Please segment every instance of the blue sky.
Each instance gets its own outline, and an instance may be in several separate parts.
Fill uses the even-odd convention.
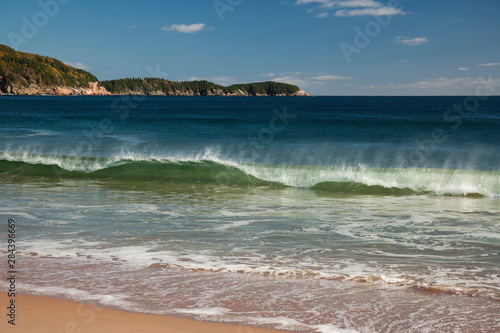
[[[0,42],[21,51],[47,55],[90,71],[101,80],[129,77],[161,77],[174,81],[204,79],[224,85],[271,80],[295,84],[314,95],[471,95],[485,82],[497,96],[500,91],[500,0],[379,0],[99,0],[38,0],[6,1],[1,2]]]

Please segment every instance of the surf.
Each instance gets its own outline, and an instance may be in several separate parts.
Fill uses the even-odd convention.
[[[401,195],[424,194],[462,196],[473,196],[496,197],[500,196],[500,171],[459,170],[422,168],[372,168],[365,166],[332,166],[284,165],[245,163],[205,156],[180,158],[119,156],[113,157],[90,157],[55,155],[15,154],[0,153],[0,175],[4,178],[27,177],[54,179],[128,180],[142,182],[210,183],[231,186],[260,186],[304,188],[316,191],[343,194],[370,195]]]

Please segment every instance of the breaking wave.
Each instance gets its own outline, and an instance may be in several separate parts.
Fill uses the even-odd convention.
[[[65,179],[130,180],[141,182],[147,181],[189,183],[212,183],[233,186],[267,186],[309,188],[313,190],[344,194],[385,195],[401,195],[422,194],[500,197],[500,171],[459,170],[422,168],[388,168],[282,165],[241,163],[217,158],[198,157],[182,158],[149,158],[125,156],[112,158],[25,154],[12,154],[0,153],[0,175],[4,177],[35,177]]]

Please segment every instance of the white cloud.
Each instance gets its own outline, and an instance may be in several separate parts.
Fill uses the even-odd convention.
[[[304,76],[308,73],[298,72],[283,72],[285,73],[280,73],[276,75],[279,77],[272,78],[271,81],[286,83],[291,84],[298,86],[302,89],[307,89],[311,86],[312,82],[313,81],[306,79]]]
[[[93,69],[91,66],[80,62],[65,62],[63,63],[69,66],[84,70],[88,70]]]
[[[460,67],[457,69],[461,71],[465,71],[469,70],[469,68],[461,67]]]
[[[224,86],[228,86],[237,83],[236,80],[236,78],[232,76],[218,76],[212,78],[211,81],[215,83]]]
[[[209,79],[208,78],[198,77],[190,77],[185,81],[209,81]]]
[[[182,33],[188,33],[186,34],[196,33],[205,30],[214,30],[214,28],[212,27],[208,27],[203,23],[196,23],[194,24],[189,25],[183,24],[173,24],[169,26],[162,27],[161,29],[164,31],[174,31]]]
[[[276,74],[271,72],[272,73],[264,73],[258,75],[260,76],[271,77],[276,76]]]
[[[459,17],[453,17],[447,20],[446,21],[450,23],[463,21],[463,19]]]
[[[407,37],[396,37],[394,42],[398,44],[413,46],[422,45],[428,42],[430,41],[426,38],[424,37],[412,38],[414,39]]]
[[[127,29],[136,29],[137,27],[138,26],[134,24],[132,25],[127,27]]]
[[[311,83],[305,79],[294,76],[284,76],[282,77],[273,78],[271,81],[283,83],[286,83],[298,86],[303,89],[305,88],[303,87],[308,87]]]
[[[295,3],[295,5],[301,5],[315,3],[326,4],[331,3],[336,1],[326,0],[297,0]]]
[[[286,72],[279,74],[282,75],[290,75],[299,76],[307,74],[308,73],[302,72]]]
[[[407,13],[402,10],[395,7],[385,5],[378,1],[370,0],[346,0],[342,1],[338,0],[297,0],[294,5],[317,5],[308,10],[308,13],[315,13],[313,12],[322,11],[314,16],[318,18],[324,18],[328,16],[328,14],[324,14],[326,10],[336,10],[335,15],[336,17],[347,16],[382,16],[403,15]]]
[[[481,77],[463,77],[447,78],[445,77],[429,79],[424,79],[416,82],[404,83],[390,83],[379,85],[355,86],[361,91],[368,92],[373,95],[390,93],[390,95],[432,95],[436,96],[443,95],[472,95],[477,93],[482,94],[496,95],[500,89],[500,79],[493,79],[491,76],[487,78]]]
[[[407,13],[399,9],[392,7],[384,7],[386,6],[378,8],[370,8],[350,10],[340,10],[335,13],[335,16],[339,17],[342,16],[384,16],[399,15],[403,15]]]
[[[322,75],[320,76],[314,76],[310,77],[310,79],[319,81],[338,80],[345,80],[354,79],[351,77],[346,77],[334,75]]]
[[[215,83],[220,85],[225,86],[231,85],[237,83],[237,78],[232,76],[219,76],[215,77],[210,77],[212,78],[204,77],[190,77],[185,81],[207,81]]]
[[[354,78],[336,75],[325,73],[319,73],[313,76],[308,75],[308,73],[300,72],[287,72],[285,73],[279,73],[277,77],[270,79],[273,81],[286,83],[296,85],[305,90],[312,89],[320,87],[325,87],[329,85],[329,81],[344,80],[350,80]]]
[[[484,84],[484,82],[488,82],[494,84],[498,84],[499,80],[495,80],[491,79],[487,81],[481,81],[481,79],[471,77],[455,78],[446,78],[442,78],[430,79],[425,79],[417,82],[405,84],[389,84],[389,87],[396,88],[409,88],[424,89],[451,88],[468,87],[472,87]]]
[[[337,4],[341,7],[382,7],[381,3],[377,1],[367,0],[352,0],[348,1],[341,1]]]
[[[461,84],[468,84],[472,78],[438,78],[436,79],[426,79],[413,83],[402,85],[396,85],[398,86],[409,87],[413,88],[428,89],[440,88],[460,85]]]
[[[492,66],[500,66],[500,63],[487,63],[483,64],[478,64],[478,66],[483,66],[487,67]]]

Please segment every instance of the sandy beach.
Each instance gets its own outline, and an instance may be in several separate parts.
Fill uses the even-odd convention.
[[[178,317],[151,315],[121,311],[97,306],[90,304],[68,301],[55,298],[40,296],[29,296],[16,294],[16,311],[15,326],[8,323],[8,318],[4,313],[0,326],[0,332],[33,333],[84,333],[88,332],[97,333],[160,333],[193,333],[197,332],[212,333],[267,333],[284,331],[270,330],[243,326],[204,322]],[[6,293],[1,293],[1,305],[10,304]]]

